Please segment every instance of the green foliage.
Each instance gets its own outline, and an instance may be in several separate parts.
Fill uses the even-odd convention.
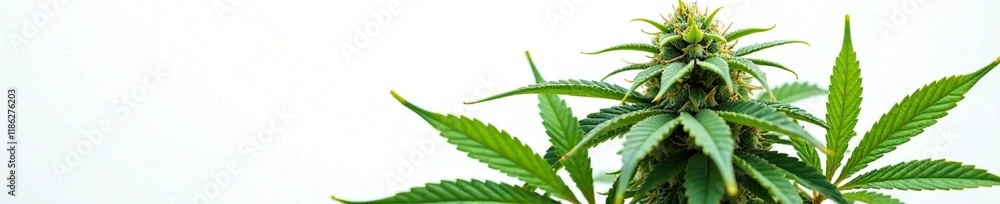
[[[963,165],[959,162],[953,162],[941,160],[932,160],[927,159],[923,160],[911,161],[888,166],[860,175],[839,188],[844,190],[855,189],[889,189],[912,190],[957,190],[967,188],[986,187],[1000,185],[1000,177],[991,174],[983,170],[977,169],[973,166],[969,165]]]
[[[722,198],[725,186],[720,174],[713,162],[702,154],[698,153],[690,157],[688,161],[684,176],[684,183],[685,195],[690,203],[694,204],[711,203],[717,203]]]
[[[611,132],[619,128],[633,125],[647,118],[652,116],[667,113],[663,110],[653,109],[646,109],[619,115],[614,117],[597,125],[584,136],[583,140],[567,153],[567,155],[572,155],[581,148],[588,148],[610,138],[598,138],[598,136],[604,135],[608,135],[607,133]],[[594,140],[594,142],[590,141]]]
[[[636,89],[644,83],[655,77],[656,75],[661,73],[665,68],[663,65],[654,65],[647,68],[636,76],[633,81],[635,81],[631,87],[628,91],[626,95],[622,100],[623,105],[624,104],[629,95]]]
[[[645,196],[646,193],[667,182],[671,179],[674,178],[686,169],[688,160],[693,153],[691,152],[680,152],[669,156],[653,168],[645,179],[645,180],[636,191],[636,195]],[[635,199],[632,201],[636,201],[639,199]]]
[[[610,47],[599,51],[593,52],[583,52],[586,54],[600,54],[605,52],[614,51],[639,51],[646,52],[654,54],[658,54],[660,50],[657,45],[638,43],[630,43],[628,44],[623,44]]]
[[[630,64],[628,65],[613,71],[600,79],[603,81],[612,76],[619,73],[627,71],[638,70],[642,70],[648,67],[648,65],[644,64]]]
[[[900,145],[908,141],[914,136],[922,133],[924,129],[936,123],[938,119],[947,115],[947,111],[957,106],[957,103],[963,99],[965,94],[984,76],[996,66],[998,62],[994,62],[973,73],[957,76],[947,77],[931,83],[919,89],[896,104],[874,124],[869,132],[865,134],[859,145],[852,154],[841,174],[840,181],[865,167],[885,154],[894,150]]]
[[[828,126],[826,122],[814,116],[802,109],[785,103],[764,101],[756,101],[759,103],[763,104],[776,110],[780,112],[793,119],[807,122],[821,127],[828,128]]]
[[[751,179],[744,179],[739,181],[740,186],[756,197],[760,199],[765,203],[777,203],[772,197],[768,191],[768,190],[755,180]]]
[[[582,141],[582,132],[579,123],[566,103],[556,95],[546,94],[539,94],[539,107],[543,125],[556,152],[561,155],[567,152],[576,144]],[[595,203],[593,180],[593,172],[588,152],[585,150],[567,159],[564,163],[571,178],[589,203]],[[532,60],[530,53],[526,52],[525,54],[529,62],[536,83],[544,83],[545,81]]]
[[[665,87],[673,87],[674,83],[675,83],[683,77],[687,75],[693,68],[695,63],[693,62],[685,64],[685,63],[674,62],[674,63],[669,64],[667,68],[662,72],[660,81],[661,83],[659,87],[663,88],[659,89],[653,101],[659,101],[668,90],[669,89]]]
[[[834,173],[840,166],[849,141],[853,137],[858,134],[853,130],[857,122],[857,118],[860,112],[861,94],[862,90],[859,63],[856,58],[856,54],[853,49],[850,33],[850,23],[848,19],[845,21],[843,41],[840,53],[837,58],[831,77],[831,83],[829,87],[830,93],[828,97],[826,118],[829,126],[826,136],[826,142],[834,153],[827,155],[827,163],[826,176],[830,179],[834,178]]]
[[[791,144],[796,152],[797,156],[810,166],[818,169],[822,167],[820,161],[819,156],[814,146],[807,141],[801,138],[789,138]]]
[[[862,174],[852,179],[847,179],[871,163],[917,135],[948,113],[979,80],[1000,63],[1000,58],[973,73],[940,79],[924,86],[895,105],[875,123],[870,131],[866,133],[841,170],[839,176],[835,174],[849,148],[848,143],[855,134],[854,129],[860,112],[861,94],[862,90],[859,64],[851,41],[849,17],[845,22],[843,44],[831,77],[827,116],[828,127],[827,142],[833,153],[828,155],[825,171],[827,179],[837,184],[847,180],[848,182],[837,187],[847,201],[859,201],[869,203],[903,203],[896,199],[880,193],[868,191],[855,191],[859,189],[941,190],[946,190],[995,186],[1000,185],[1000,177],[974,167],[957,162],[924,159],[887,166]],[[792,142],[798,152],[812,167],[823,170],[814,157],[804,150],[808,144]],[[827,198],[837,200],[828,195],[813,198],[817,203]]]
[[[736,50],[734,53],[735,56],[742,56],[750,54],[758,51],[777,46],[781,45],[799,43],[809,45],[809,43],[804,41],[798,40],[775,40],[777,41],[772,41],[761,43],[753,44]]]
[[[839,203],[847,203],[842,194],[837,189],[837,187],[832,184],[814,167],[810,166],[794,157],[791,157],[786,154],[770,151],[754,150],[750,150],[749,153],[760,158],[777,167],[786,177],[790,177],[798,183],[810,189],[814,190],[827,197]]]
[[[697,113],[697,117],[683,111],[680,116],[680,121],[683,126],[685,131],[694,139],[694,143],[702,148],[703,153],[713,161],[718,169],[721,176],[726,185],[726,189],[729,194],[735,194],[737,190],[734,173],[731,162],[735,142],[731,136],[730,128],[723,119],[711,110],[704,110]]]
[[[771,27],[765,28],[746,28],[740,29],[726,33],[723,37],[729,41],[734,41],[741,37],[752,34],[757,33],[768,31],[774,28],[775,28],[776,25],[772,25]]]
[[[470,158],[476,159],[492,168],[523,181],[531,185],[536,186],[556,196],[570,201],[577,202],[571,191],[542,158],[533,152],[530,148],[508,134],[493,127],[474,119],[450,115],[444,115],[427,111],[417,106],[412,104],[393,92],[393,96],[402,104],[424,119],[432,126],[440,131],[442,136],[446,138],[448,142],[457,146],[459,150],[467,153]]]
[[[808,98],[815,96],[823,95],[828,93],[828,91],[817,86],[817,85],[805,82],[791,82],[793,83],[788,83],[777,86],[772,89],[771,93],[775,97],[776,101],[784,103],[792,103]],[[759,95],[758,100],[767,100],[763,97],[769,94],[764,93]]]
[[[776,110],[760,103],[751,101],[742,101],[719,105],[717,114],[729,122],[760,128],[762,130],[775,132],[795,137],[802,138],[819,147],[823,144],[814,138],[801,126],[795,123],[785,115],[776,111]]]
[[[620,100],[626,97],[628,90],[625,88],[617,85],[599,81],[581,80],[560,80],[534,84],[478,100],[465,103],[468,104],[474,104],[484,102],[515,95],[528,94],[551,94],[575,96],[601,98],[616,100]],[[627,102],[638,103],[648,103],[648,99],[634,97],[640,94],[627,94],[633,96],[626,99]]]
[[[653,20],[642,18],[638,18],[636,19],[631,20],[634,21],[638,21],[647,23],[657,28],[659,31],[664,32],[670,32],[671,28],[670,28],[663,24],[655,21]]]
[[[644,157],[667,136],[671,134],[680,122],[675,115],[662,114],[646,118],[634,126],[627,135],[622,154],[623,165],[621,170],[621,174],[625,178],[631,177],[635,172],[640,160]],[[626,189],[630,180],[621,180],[616,184],[618,189]],[[624,191],[618,191],[616,194],[608,196],[615,196],[616,203],[620,203],[623,199]]]
[[[854,202],[859,201],[871,204],[904,204],[900,201],[887,195],[875,192],[867,191],[854,191],[856,192],[844,193],[844,195],[849,201]]]
[[[729,66],[727,62],[721,58],[716,57],[712,57],[705,60],[704,62],[700,61],[695,62],[703,69],[709,70],[716,73],[721,78],[725,81],[726,87],[729,91],[733,91],[734,87],[733,82],[730,75]]]
[[[973,73],[945,78],[929,84],[903,99],[878,120],[853,151],[849,147],[860,112],[862,87],[859,63],[851,41],[849,20],[845,21],[843,42],[831,76],[825,121],[789,103],[828,93],[823,89],[811,83],[793,82],[772,88],[760,66],[768,66],[796,73],[785,66],[770,60],[743,56],[780,45],[806,42],[794,40],[782,40],[753,44],[733,50],[741,37],[770,30],[774,28],[746,28],[727,32],[728,27],[714,20],[719,8],[710,13],[680,0],[677,9],[663,17],[665,22],[643,19],[635,19],[656,27],[658,32],[651,33],[651,44],[639,43],[617,45],[590,54],[627,50],[650,53],[650,61],[618,68],[603,78],[628,71],[641,70],[627,88],[602,81],[564,80],[545,82],[530,56],[526,53],[536,83],[467,103],[471,104],[524,94],[538,94],[541,122],[551,145],[542,158],[517,139],[492,126],[471,118],[434,113],[407,102],[393,92],[398,101],[425,120],[460,151],[490,167],[524,182],[521,187],[488,181],[468,180],[445,181],[416,188],[387,198],[363,203],[554,203],[553,197],[572,203],[581,202],[556,172],[564,167],[587,203],[595,203],[594,179],[588,149],[622,135],[626,135],[622,151],[622,166],[608,192],[607,203],[820,203],[828,199],[836,203],[866,202],[871,203],[902,203],[886,195],[861,189],[938,190],[1000,186],[1000,177],[970,165],[942,160],[917,160],[884,167],[850,178],[873,162],[912,138],[947,114],[979,80],[1000,63],[998,59]],[[568,105],[557,95],[563,95],[621,100],[622,104],[601,109],[579,120]],[[799,122],[811,123],[826,129],[826,145],[811,135]],[[792,145],[798,158],[771,150],[774,145]],[[828,155],[824,167],[817,149]],[[764,91],[756,98],[750,94],[762,87]],[[846,152],[853,152],[844,164]],[[354,203],[333,197],[337,202]]]
[[[756,79],[761,82],[762,85],[766,91],[772,101],[776,100],[764,74],[754,63],[746,59],[742,58],[733,58],[728,60],[730,67],[748,73]]]
[[[798,78],[798,74],[794,71],[792,69],[788,68],[785,66],[776,62],[770,60],[753,58],[744,58],[755,64],[761,66],[768,66],[773,67],[789,72],[795,76],[797,78]]]
[[[682,39],[683,38],[679,35],[673,34],[669,35],[663,35],[661,36],[659,41],[659,45],[662,46],[666,45],[670,43],[676,42]]]
[[[753,155],[745,154],[740,154],[733,158],[734,163],[751,177],[757,181],[765,188],[776,201],[784,203],[802,203],[802,199],[798,195],[795,188],[777,167],[760,158]]]

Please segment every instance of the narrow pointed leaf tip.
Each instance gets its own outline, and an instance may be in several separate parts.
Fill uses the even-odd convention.
[[[534,78],[536,83],[541,83],[545,82],[544,78],[542,77],[534,63],[530,53],[527,49],[524,53],[526,57],[532,72]]]
[[[645,22],[655,27],[659,30],[664,33],[666,33],[670,32],[670,28],[669,30],[664,24],[648,19],[642,18],[637,18],[632,20],[629,22],[642,21],[640,22]]]
[[[469,117],[442,114],[429,111],[408,102],[394,92],[389,92],[405,106],[422,118],[439,131],[441,136],[447,139],[449,143],[456,145],[458,150],[464,152],[470,157],[484,163],[489,167],[550,193],[556,197],[575,203],[579,202],[568,187],[543,158],[536,154],[519,140],[491,125]]]
[[[390,90],[390,94],[398,101],[401,103],[409,103],[406,100],[399,95],[393,90]]]
[[[718,7],[713,11],[705,21],[704,23],[704,27],[708,28],[713,24],[714,18],[718,12],[722,9],[722,7]]]

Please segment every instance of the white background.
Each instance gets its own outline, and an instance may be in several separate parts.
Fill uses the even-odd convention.
[[[0,196],[0,203],[229,203],[330,203],[329,194],[354,201],[379,198],[416,186],[445,179],[480,178],[520,183],[466,157],[438,137],[431,127],[391,98],[388,90],[395,90],[412,102],[432,111],[471,115],[508,131],[541,153],[548,145],[538,117],[535,96],[520,96],[469,106],[460,103],[532,83],[523,50],[530,50],[546,79],[596,79],[629,61],[643,60],[641,53],[615,53],[593,56],[579,54],[620,43],[649,41],[639,29],[653,29],[628,20],[638,17],[658,19],[658,14],[670,12],[673,1],[396,1],[267,1],[248,0],[166,1],[111,1],[89,2],[45,0],[41,1],[5,1],[0,8],[0,87],[18,87],[18,105],[17,197]],[[799,72],[800,79],[827,86],[834,59],[840,47],[844,13],[852,16],[854,40],[864,79],[863,109],[856,130],[862,134],[893,104],[922,85],[947,75],[970,73],[1000,56],[998,1],[895,0],[846,2],[702,1],[702,6],[725,6],[718,20],[734,23],[733,28],[778,25],[773,31],[741,39],[742,44],[789,38],[809,41],[812,46],[788,45],[753,54],[785,64]],[[908,143],[869,166],[876,167],[922,158],[950,158],[1000,174],[1000,125],[1000,109],[996,109],[1000,72],[987,75],[949,115]],[[910,203],[983,203],[1000,201],[999,187],[959,191],[883,191]],[[611,172],[621,163],[614,154],[618,142],[593,149],[596,172]],[[616,101],[565,97],[579,118]],[[822,117],[825,96],[795,104]],[[793,76],[779,70],[767,69],[773,84],[794,80]],[[625,85],[629,74],[612,77],[609,81]],[[812,128],[813,135],[825,134]]]

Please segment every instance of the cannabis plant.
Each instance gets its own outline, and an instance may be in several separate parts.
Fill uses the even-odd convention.
[[[648,19],[635,19],[655,27],[651,42],[622,44],[589,54],[626,50],[650,53],[648,62],[628,65],[613,71],[608,76],[631,70],[640,70],[628,88],[601,81],[581,80],[545,81],[526,52],[536,84],[466,103],[472,104],[523,94],[538,94],[542,123],[552,144],[543,158],[506,132],[472,118],[435,113],[418,107],[392,92],[398,101],[424,119],[460,150],[492,168],[523,181],[523,185],[474,180],[448,180],[415,188],[388,198],[365,202],[354,202],[333,198],[344,203],[557,203],[557,199],[573,203],[595,203],[595,190],[588,149],[604,142],[623,136],[622,165],[616,180],[606,194],[610,203],[818,203],[828,199],[834,202],[900,203],[895,199],[866,189],[941,190],[1000,185],[1000,177],[961,163],[941,160],[918,160],[887,166],[850,178],[873,162],[919,133],[945,115],[977,81],[997,65],[1000,59],[971,74],[944,78],[918,90],[893,107],[864,136],[847,161],[842,165],[859,114],[861,87],[860,69],[851,43],[849,18],[845,23],[843,47],[834,67],[829,89],[826,121],[787,103],[826,91],[800,82],[772,90],[760,66],[792,71],[778,62],[750,57],[752,53],[784,44],[808,44],[797,40],[779,40],[737,47],[739,38],[774,28],[748,28],[729,31],[713,18],[719,10],[700,10],[696,5],[680,2],[675,10],[660,22]],[[602,98],[620,101],[619,105],[601,109],[579,120],[558,95]],[[827,129],[826,145],[805,130],[800,121]],[[564,168],[583,197],[579,198],[555,172]],[[797,157],[771,150],[773,145],[793,145]],[[752,97],[754,90],[763,90],[763,97]],[[819,151],[826,155],[825,166],[820,162]]]

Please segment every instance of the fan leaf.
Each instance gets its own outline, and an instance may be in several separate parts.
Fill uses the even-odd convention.
[[[777,144],[781,144],[792,145],[792,143],[790,139],[785,139],[782,135],[770,132],[766,132],[761,134],[762,138],[773,143]]]
[[[772,101],[776,99],[773,94],[770,87],[765,75],[755,64],[744,58],[732,58],[727,61],[730,67],[748,73],[752,76],[759,81]]]
[[[778,167],[756,156],[748,154],[738,154],[732,158],[734,163],[751,177],[764,187],[776,201],[783,203],[802,203],[802,200],[796,191],[796,187],[791,184]]]
[[[936,123],[938,119],[943,117],[963,99],[965,94],[984,76],[997,66],[999,61],[995,61],[973,73],[957,76],[947,77],[924,86],[897,103],[873,125],[870,131],[866,133],[846,164],[838,180],[842,180],[866,167],[870,163],[880,158],[887,153],[895,150],[897,146],[907,142],[914,136],[922,133],[924,129]]]
[[[762,66],[768,66],[777,68],[789,72],[795,76],[798,80],[798,76],[796,72],[788,68],[787,67],[776,62],[764,59],[749,58],[745,58],[748,60],[757,65]]]
[[[723,196],[725,189],[725,184],[712,161],[699,152],[688,159],[684,177],[684,182],[685,194],[690,204],[717,204]]]
[[[654,54],[659,54],[659,48],[657,45],[640,43],[629,43],[627,44],[622,44],[613,46],[599,51],[593,52],[584,52],[584,54],[598,54],[611,51],[639,51],[646,52]]]
[[[753,195],[760,199],[769,204],[776,203],[766,188],[762,187],[760,183],[753,179],[741,179],[737,181],[741,187],[745,189]]]
[[[652,106],[637,104],[635,105],[623,105],[600,109],[598,112],[591,113],[587,115],[585,119],[580,120],[579,122],[584,133],[588,133],[592,130],[598,125],[618,116],[625,114],[650,108]]]
[[[662,97],[673,85],[675,83],[690,72],[691,72],[695,64],[693,61],[686,64],[679,62],[674,62],[669,64],[663,71],[660,81],[661,83],[658,91],[653,101],[659,101]]]
[[[648,99],[637,97],[639,93],[633,93],[631,97],[626,98],[627,90],[626,88],[613,84],[599,81],[581,80],[559,80],[535,84],[513,90],[471,102],[465,102],[465,104],[472,104],[484,102],[510,96],[524,94],[552,94],[563,95],[620,100],[625,97],[627,102],[638,103],[644,104],[649,103]]]
[[[616,195],[618,190],[617,185],[611,185],[611,186],[607,192],[607,195]],[[614,196],[607,196],[605,202],[605,204],[609,204],[614,202]],[[619,183],[622,178],[623,177],[619,176],[615,179],[614,183]]]
[[[621,114],[594,126],[593,129],[588,131],[581,142],[574,146],[567,154],[563,156],[565,158],[567,155],[572,156],[577,151],[582,148],[588,148],[612,138],[610,137],[597,137],[600,136],[609,135],[607,133],[611,132],[623,127],[631,126],[647,118],[652,116],[666,113],[666,111],[661,109],[645,109],[637,111]]]
[[[712,57],[702,61],[698,61],[697,64],[702,68],[713,72],[717,74],[724,80],[729,91],[733,93],[734,87],[732,79],[730,75],[729,66],[727,62],[721,58],[717,57]]]
[[[422,187],[411,188],[408,192],[399,193],[391,197],[378,200],[358,202],[343,200],[333,196],[330,197],[336,201],[349,204],[380,203],[392,204],[399,203],[513,203],[548,203],[557,204],[558,202],[547,197],[518,187],[506,184],[489,181],[467,180],[458,180],[454,181],[442,181],[439,183],[432,183]]]
[[[779,102],[763,101],[756,101],[765,105],[785,114],[787,116],[794,119],[807,122],[825,128],[829,128],[827,123],[802,109],[788,104]]]
[[[694,139],[694,143],[702,148],[703,153],[709,157],[715,164],[726,186],[727,193],[734,195],[737,191],[735,176],[731,163],[735,142],[732,137],[730,128],[723,119],[714,112],[706,109],[698,112],[695,117],[686,112],[682,112],[679,117],[684,130]]]
[[[630,93],[635,93],[634,90],[659,74],[666,68],[662,65],[655,65],[647,68],[636,76],[633,81],[632,85],[627,92],[626,96],[622,100],[623,104],[630,95]]]
[[[826,151],[820,142],[814,138],[799,125],[795,123],[788,117],[772,108],[757,102],[749,101],[738,101],[720,105],[716,111],[721,117],[727,121],[739,124],[756,127],[766,131],[770,131],[783,134],[792,137],[797,137],[805,139],[821,150]]]
[[[644,195],[648,192],[654,189],[680,174],[686,168],[688,159],[693,155],[693,152],[680,152],[668,156],[655,166],[653,168],[647,175],[644,181],[636,191],[636,195]]]
[[[680,122],[675,115],[662,114],[647,118],[635,124],[627,134],[626,139],[622,153],[622,161],[623,163],[620,176],[622,178],[632,178],[640,161],[655,147],[666,137],[673,132]],[[630,179],[623,179],[616,183],[618,189],[627,189]],[[625,191],[619,191],[614,195],[616,203],[622,203]]]
[[[854,131],[860,111],[861,95],[863,90],[859,64],[851,41],[850,24],[848,19],[845,23],[842,47],[840,52],[835,61],[835,65],[830,79],[831,83],[829,86],[830,93],[826,104],[827,112],[826,117],[829,127],[826,136],[826,142],[834,153],[827,156],[827,161],[826,176],[832,180],[837,169],[841,166],[844,155],[848,147],[848,142],[858,134]],[[837,183],[850,174],[842,174]]]
[[[772,27],[766,28],[745,28],[736,30],[731,32],[727,32],[724,36],[727,41],[731,42],[741,37],[752,34],[762,32],[768,31],[776,27],[773,24]]]
[[[845,198],[853,203],[859,201],[871,204],[904,204],[899,200],[891,197],[891,196],[875,192],[867,191],[855,191],[857,192],[844,193]]]
[[[860,175],[839,188],[842,190],[859,189],[889,189],[912,190],[956,190],[968,188],[987,187],[1000,185],[1000,177],[989,173],[987,171],[978,169],[971,165],[963,165],[959,162],[954,162],[942,160],[932,160],[926,159],[901,163],[880,168],[864,174]]]
[[[469,158],[476,159],[492,168],[523,181],[531,185],[536,186],[560,198],[574,202],[578,202],[570,190],[563,181],[547,163],[543,158],[533,152],[530,148],[508,134],[492,126],[470,118],[451,115],[444,115],[428,111],[410,103],[395,93],[390,93],[402,104],[425,120],[436,129],[440,131],[442,136],[446,138],[448,142],[456,145],[458,150],[468,153]]]
[[[538,94],[540,114],[542,122],[550,141],[554,147],[556,153],[563,154],[571,149],[573,145],[579,143],[582,139],[583,134],[577,119],[573,115],[571,108],[561,99],[557,95],[547,94]],[[587,151],[584,150],[579,153],[567,159],[564,163],[566,168],[571,178],[589,203],[595,203],[594,195],[593,176],[593,171],[591,167],[591,161]],[[545,81],[535,65],[529,53],[525,52],[536,83],[544,83]]]
[[[630,21],[639,21],[647,23],[655,27],[659,30],[664,33],[670,33],[672,30],[665,25],[661,23],[649,19],[641,18],[637,18]]]
[[[803,161],[814,168],[818,169],[822,169],[818,154],[816,151],[814,146],[807,141],[801,138],[790,138],[791,143],[796,152],[797,156]]]
[[[809,43],[804,41],[798,40],[777,40],[745,46],[734,51],[734,56],[742,56],[750,54],[758,51],[777,46],[782,45],[788,44],[799,43],[809,45]]]
[[[638,70],[642,70],[650,66],[647,64],[631,64],[615,70],[603,77],[602,77],[600,81],[603,81],[612,76],[619,73],[627,71]]]
[[[827,90],[823,89],[816,85],[806,82],[790,82],[792,83],[787,83],[774,87],[771,91],[775,98],[779,102],[788,103],[792,103],[808,98],[815,96],[826,94],[828,93]],[[765,93],[759,96],[757,100],[767,100],[764,96],[769,94]]]
[[[808,188],[816,191],[828,198],[838,203],[847,203],[847,201],[837,189],[837,187],[828,181],[824,175],[815,168],[797,159],[786,154],[772,151],[754,150],[749,150],[747,152],[767,161],[769,163],[774,165],[788,177],[793,179],[798,183]]]

